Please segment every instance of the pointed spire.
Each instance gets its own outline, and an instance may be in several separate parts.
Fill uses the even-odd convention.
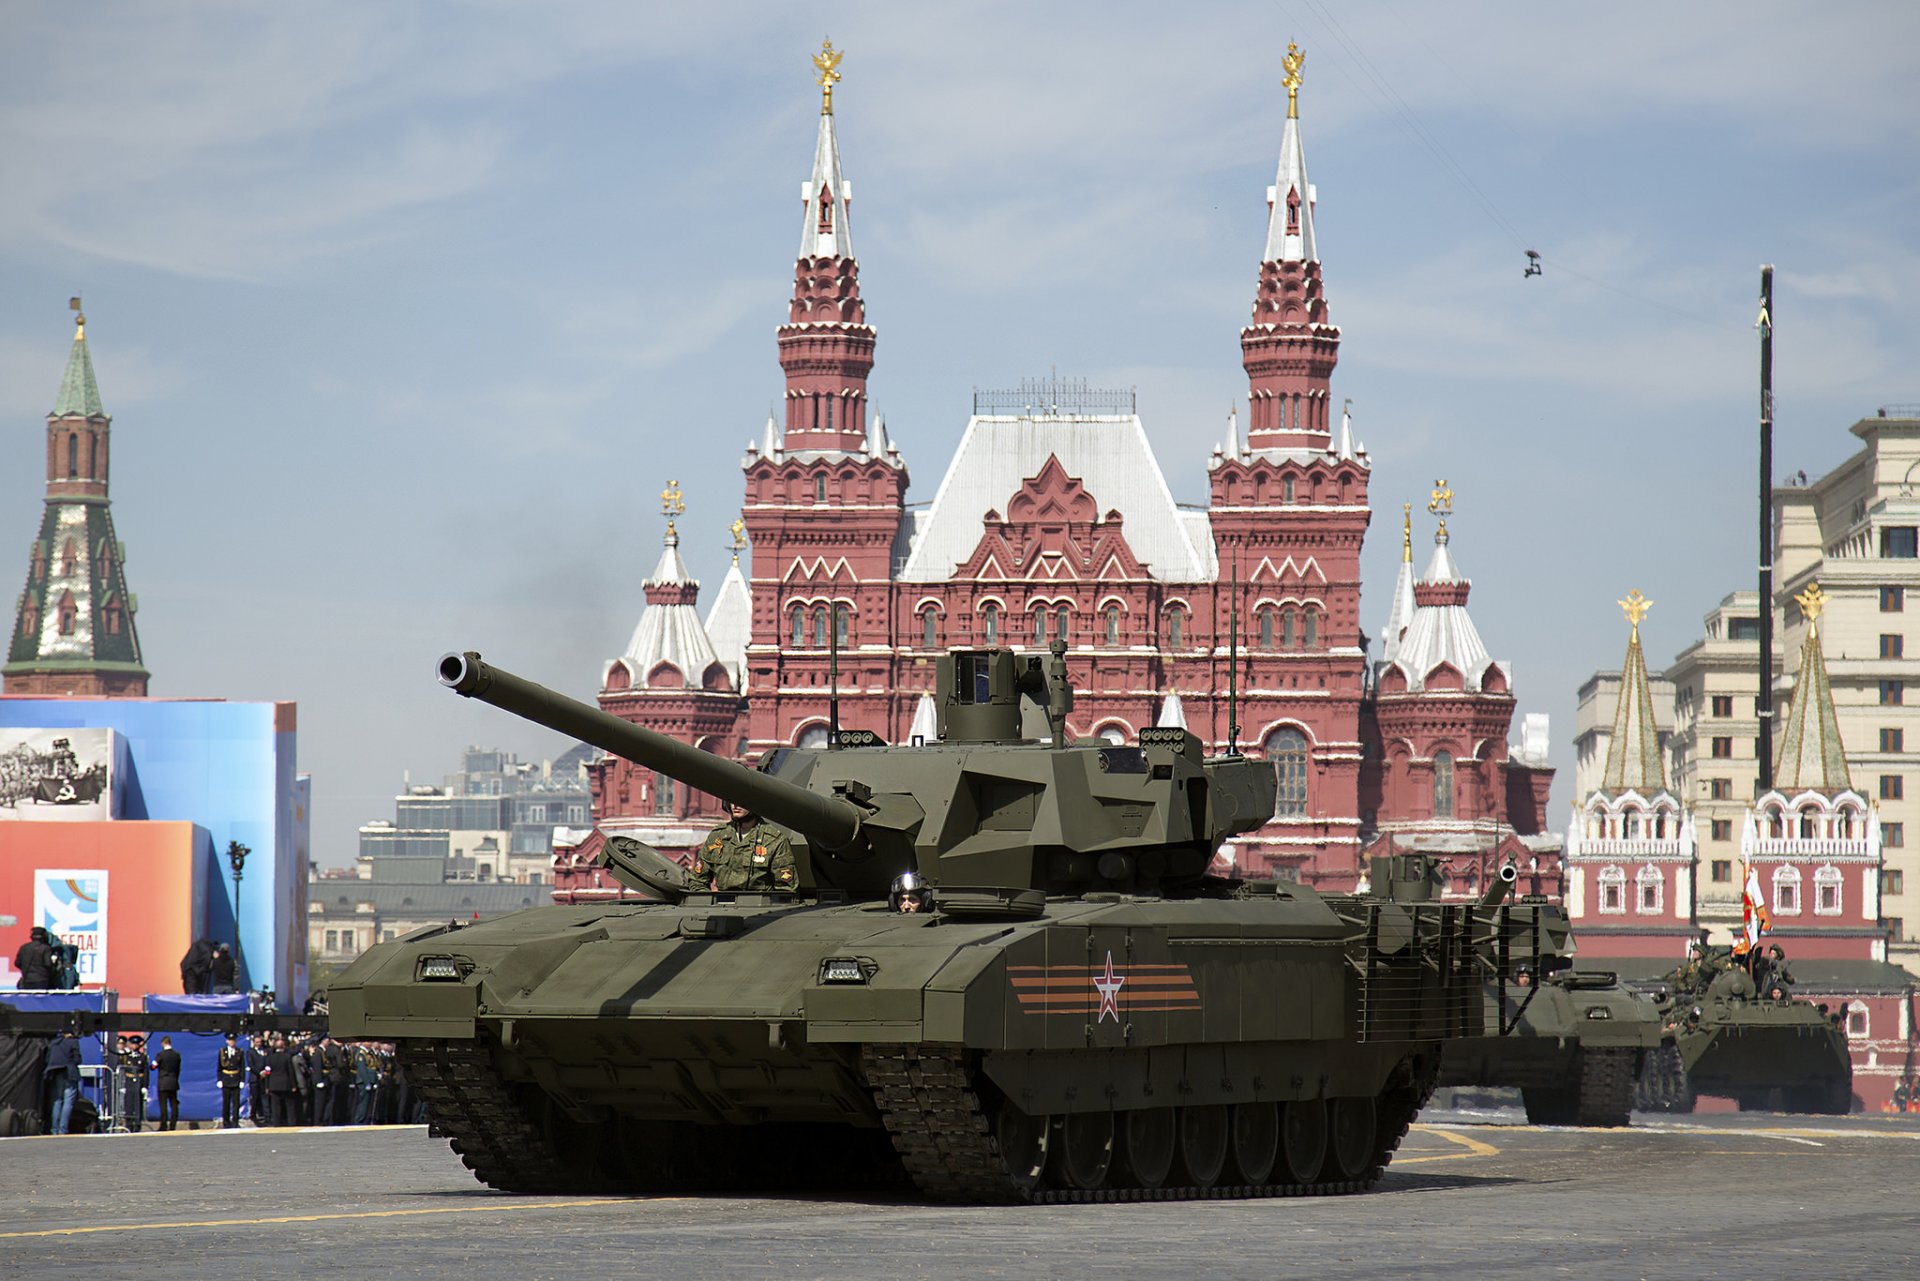
[[[705,619],[704,626],[713,649],[728,672],[735,690],[744,692],[746,672],[745,655],[751,632],[751,590],[739,563],[739,553],[747,547],[743,520],[737,518],[729,528],[732,562]]]
[[[1338,360],[1339,329],[1330,322],[1313,222],[1317,194],[1308,178],[1297,108],[1297,94],[1304,55],[1292,44],[1284,61],[1289,100],[1275,181],[1267,192],[1269,222],[1251,321],[1241,332],[1243,364],[1249,379],[1248,451],[1255,453],[1288,450],[1326,451],[1330,446],[1330,376]]]
[[[1602,788],[1613,793],[1631,789],[1645,796],[1668,789],[1647,670],[1638,632],[1639,624],[1653,604],[1636,588],[1620,604],[1631,626],[1616,712],[1602,780]]]
[[[1393,592],[1389,617],[1382,635],[1382,663],[1392,663],[1398,655],[1403,635],[1412,620],[1416,606],[1414,595],[1414,573],[1412,565],[1411,534],[1411,503],[1403,504],[1403,555]]]
[[[764,457],[773,458],[781,451],[780,433],[773,414],[770,412],[766,421],[760,446],[760,452]]]
[[[80,297],[70,299],[70,308],[76,312],[76,328],[68,361],[52,416],[105,417],[98,390],[85,332],[86,319],[80,307]]]
[[[1796,596],[1808,624],[1792,699],[1775,761],[1775,787],[1784,793],[1810,789],[1831,793],[1849,789],[1851,784],[1819,635],[1818,621],[1827,598],[1817,582]]]
[[[1264,261],[1275,262],[1318,262],[1313,226],[1314,191],[1308,179],[1298,120],[1298,95],[1301,68],[1305,55],[1292,43],[1282,61],[1288,73],[1282,83],[1288,88],[1289,104],[1275,184],[1269,191],[1269,227]]]
[[[1164,699],[1155,721],[1156,727],[1189,728],[1182,700],[1178,693],[1169,693]]]
[[[1237,459],[1242,456],[1242,452],[1237,411],[1237,402],[1232,402],[1227,420],[1227,431],[1225,451],[1227,457]]]
[[[1344,402],[1340,431],[1335,453],[1338,458],[1344,460],[1352,460],[1356,454],[1351,425],[1351,397]]]
[[[802,189],[803,213],[803,232],[799,256],[803,258],[854,258],[847,216],[852,190],[842,173],[832,110],[832,86],[841,78],[836,68],[845,53],[834,50],[828,40],[813,61],[821,73],[817,81],[823,89],[823,102],[812,173]]]
[[[930,695],[923,693],[917,702],[909,727],[909,742],[933,743],[939,739],[937,710]]]
[[[692,578],[681,556],[675,518],[685,513],[685,506],[677,481],[670,481],[661,495],[662,514],[667,517],[662,556],[643,585],[646,604],[622,657],[608,664],[602,682],[610,686],[616,667],[625,665],[629,689],[647,689],[651,674],[667,663],[679,674],[675,688],[701,688],[708,668],[721,659],[695,609],[700,584]]]

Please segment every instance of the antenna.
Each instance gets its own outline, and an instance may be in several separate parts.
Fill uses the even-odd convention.
[[[1236,551],[1232,559],[1232,595],[1230,599],[1229,700],[1228,755],[1238,755],[1237,741],[1240,727],[1237,717],[1238,617],[1238,556]]]
[[[1760,789],[1765,792],[1774,786],[1773,756],[1775,717],[1771,685],[1773,676],[1773,571],[1771,501],[1772,446],[1773,442],[1772,345],[1773,266],[1762,265],[1760,311],[1756,327],[1761,339],[1760,358],[1759,487],[1758,517],[1760,647],[1756,699],[1758,727],[1758,769]]]
[[[828,747],[832,749],[839,747],[839,713],[837,679],[838,675],[838,636],[841,605],[837,602],[833,602],[830,609],[829,636],[829,681],[830,685]]]

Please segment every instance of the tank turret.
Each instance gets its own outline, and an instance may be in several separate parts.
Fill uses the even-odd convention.
[[[1001,905],[1023,893],[1055,894],[1102,890],[1181,896],[1195,891],[1221,840],[1262,826],[1274,812],[1275,785],[1270,766],[1235,756],[1204,758],[1198,738],[1183,728],[1148,728],[1135,744],[1070,743],[1064,718],[1072,706],[1062,644],[1046,655],[1021,655],[1001,649],[958,651],[937,660],[939,741],[914,747],[889,747],[870,731],[844,731],[828,749],[776,749],[755,770],[673,740],[484,663],[477,653],[449,654],[440,661],[439,679],[452,689],[611,752],[753,811],[795,833],[802,893],[833,888],[861,898],[884,895],[895,876],[915,871],[938,899],[962,911],[970,896]]]

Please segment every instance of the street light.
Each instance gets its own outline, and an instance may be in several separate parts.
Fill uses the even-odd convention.
[[[235,914],[235,943],[236,979],[245,975],[244,949],[241,940],[241,885],[245,861],[251,852],[250,848],[236,840],[230,840],[227,852],[235,888],[234,910]]]

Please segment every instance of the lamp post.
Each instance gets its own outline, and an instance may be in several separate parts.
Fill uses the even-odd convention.
[[[242,930],[240,909],[241,903],[241,884],[245,862],[251,851],[249,847],[235,840],[231,840],[227,852],[235,888],[234,910],[235,914],[235,944],[236,976],[244,982],[245,968],[244,951],[241,939]]]

